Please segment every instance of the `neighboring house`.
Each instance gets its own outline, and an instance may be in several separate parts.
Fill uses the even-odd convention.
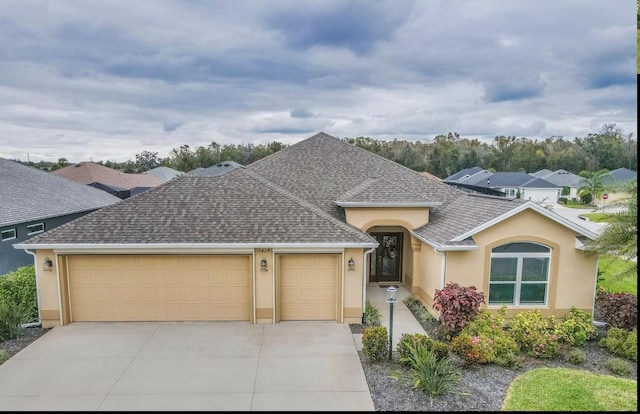
[[[50,174],[44,171],[12,161],[0,158],[0,275],[26,265],[33,264],[33,257],[22,250],[16,250],[12,245],[22,242],[36,234],[52,229],[102,207],[116,203],[119,199],[103,192]]]
[[[148,174],[158,178],[163,182],[166,182],[178,176],[186,174],[182,172],[165,166],[161,166],[154,168],[143,173],[144,174]]]
[[[569,194],[564,196],[575,201],[579,198],[578,194],[578,190],[582,185],[582,177],[568,171],[561,169],[555,171],[551,171],[547,169],[543,169],[534,173],[529,174],[535,177],[542,179],[555,185],[562,187],[569,187]]]
[[[623,185],[628,182],[632,180],[637,180],[637,172],[623,167],[610,171],[611,179],[605,179],[605,185]]]
[[[236,162],[232,161],[224,161],[205,168],[200,167],[188,172],[188,175],[193,176],[215,176],[220,175],[238,168],[244,168],[244,166]]]
[[[89,185],[102,190],[123,199],[143,192],[164,182],[159,178],[153,175],[147,174],[138,174],[124,173],[93,162],[80,162],[51,172],[51,174],[65,178],[83,184]]]
[[[466,193],[322,132],[249,165],[214,177],[182,176],[152,190],[25,241],[16,247],[34,250],[43,327],[50,327],[78,321],[157,321],[226,320],[271,323],[294,320],[314,320],[361,323],[368,290],[397,283],[405,286],[432,311],[434,292],[450,282],[476,287],[487,295],[487,309],[496,310],[506,303],[509,317],[523,310],[539,309],[546,315],[564,316],[572,306],[592,313],[597,271],[597,257],[584,254],[585,244],[597,235],[532,201]],[[47,257],[54,261],[51,270],[43,268]]]
[[[509,198],[519,198],[532,201],[543,204],[553,204],[558,202],[562,188],[545,180],[530,175],[522,172],[500,172],[492,173],[489,171],[474,167],[475,168],[464,170],[449,177],[444,180],[445,183],[459,188],[465,191],[475,192],[498,195],[503,195]]]

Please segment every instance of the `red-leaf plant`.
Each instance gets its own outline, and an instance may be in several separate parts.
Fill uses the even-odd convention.
[[[485,302],[485,298],[484,293],[478,292],[475,286],[465,287],[456,283],[450,282],[441,290],[436,288],[434,298],[434,309],[440,312],[440,320],[446,327],[449,332],[454,334],[460,331],[478,312],[481,304]]]

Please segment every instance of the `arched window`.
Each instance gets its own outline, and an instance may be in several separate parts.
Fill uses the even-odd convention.
[[[547,303],[551,249],[540,244],[520,242],[498,246],[492,249],[488,301],[489,305],[546,305]]]

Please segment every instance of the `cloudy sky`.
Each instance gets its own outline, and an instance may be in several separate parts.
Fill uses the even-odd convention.
[[[368,136],[383,139],[427,139],[449,132],[489,141],[498,134],[538,139],[559,135],[569,139],[597,132],[605,122],[614,124],[637,137],[636,47],[635,4],[632,0],[520,0],[258,1],[237,0],[219,1],[75,1],[0,1],[0,157],[52,161],[65,156],[69,161],[98,160],[126,161],[144,150],[157,151],[162,158],[184,143],[193,148],[215,142],[223,144],[282,142],[291,144],[321,131],[340,137]]]

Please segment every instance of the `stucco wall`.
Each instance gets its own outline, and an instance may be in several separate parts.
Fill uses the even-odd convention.
[[[442,256],[434,251],[433,247],[421,242],[420,251],[414,251],[413,254],[416,255],[416,262],[421,271],[414,273],[412,289],[412,294],[417,296],[428,306],[427,308],[434,314],[436,314],[431,307],[433,304],[433,297],[436,289],[441,289],[442,261]]]
[[[456,282],[465,286],[475,285],[482,292],[488,293],[491,249],[502,244],[523,241],[537,242],[546,245],[552,249],[550,266],[548,302],[546,306],[509,306],[507,317],[521,311],[539,308],[545,315],[563,316],[573,306],[592,313],[594,294],[597,262],[595,257],[589,257],[575,248],[575,232],[531,210],[527,210],[473,236],[476,243],[480,247],[477,251],[461,252],[447,252],[447,261],[445,282]],[[489,306],[491,310],[499,306]]]
[[[60,305],[58,293],[57,265],[55,255],[53,250],[36,250],[36,272],[38,279],[38,285],[40,314],[43,328],[48,328],[60,325]],[[50,259],[53,265],[50,271],[45,271],[43,266],[46,258]]]
[[[360,323],[362,320],[362,301],[363,285],[362,287],[364,265],[363,267],[363,249],[345,249],[344,256],[344,267],[343,271],[344,279],[344,323]],[[352,270],[348,268],[348,262],[351,257],[356,264]]]
[[[416,208],[363,208],[347,207],[345,211],[347,223],[361,230],[366,230],[374,226],[400,226],[412,230],[428,223],[429,217],[429,209],[424,207]]]
[[[256,312],[256,323],[273,323],[274,283],[274,270],[275,270],[273,253],[271,249],[255,249],[254,253],[255,257],[255,280],[256,296],[255,300]],[[261,259],[267,260],[267,267],[265,271],[261,267]]]

